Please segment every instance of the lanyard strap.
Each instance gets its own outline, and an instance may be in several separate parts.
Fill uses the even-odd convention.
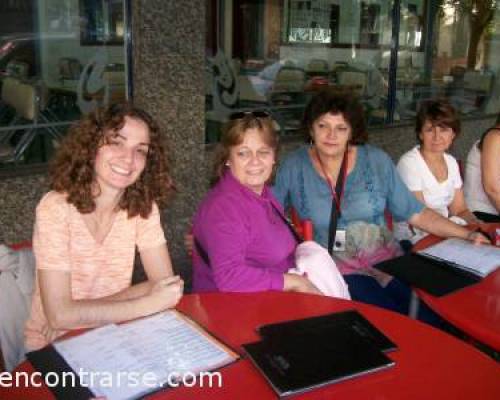
[[[316,158],[317,158],[323,173],[328,183],[336,209],[340,216],[340,211],[341,200],[344,192],[345,180],[347,172],[347,153],[348,149],[347,147],[344,153],[341,166],[335,187],[330,179],[330,175],[326,171],[317,151],[315,151]]]
[[[326,171],[316,149],[316,155],[320,165],[329,185],[332,195],[332,204],[330,217],[328,244],[328,250],[330,254],[332,254],[335,241],[338,220],[341,214],[341,200],[344,192],[345,182],[347,171],[347,154],[348,148],[344,151],[342,162],[336,184],[334,188],[330,178]]]
[[[196,252],[201,258],[208,267],[210,268],[210,261],[208,255],[195,236],[193,236],[194,244]]]

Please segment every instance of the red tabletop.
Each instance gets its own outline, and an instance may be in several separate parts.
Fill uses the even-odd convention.
[[[420,289],[416,290],[419,297],[438,314],[473,338],[489,346],[495,350],[500,351],[500,270],[499,268],[478,283],[442,297],[435,297]],[[434,236],[428,236],[415,245],[415,250],[419,250],[443,240]],[[483,224],[482,229],[491,233],[495,228],[500,228],[500,224]]]
[[[239,352],[243,343],[257,340],[256,328],[261,324],[322,314],[354,308],[358,310],[397,344],[399,349],[388,354],[397,364],[392,368],[324,387],[293,398],[351,400],[364,399],[469,399],[500,400],[500,365],[474,348],[434,328],[401,315],[375,307],[354,302],[321,296],[279,292],[264,292],[249,294],[217,294],[185,295],[177,309],[186,313],[219,338]],[[223,384],[221,388],[180,387],[155,393],[148,398],[155,399],[275,399],[276,395],[247,358],[244,358],[222,369]],[[0,398],[4,400],[13,399],[53,399],[51,392],[46,388],[28,388],[0,389]],[[34,371],[29,363],[25,361],[17,371]]]

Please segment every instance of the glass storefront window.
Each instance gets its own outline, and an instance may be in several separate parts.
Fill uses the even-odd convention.
[[[297,134],[305,105],[314,93],[326,87],[341,92],[355,93],[364,106],[368,125],[376,125],[404,122],[412,123],[420,102],[428,98],[447,97],[459,110],[463,116],[470,116],[497,113],[500,108],[499,91],[500,79],[496,79],[500,53],[499,12],[496,1],[415,0],[355,0],[350,2],[334,0],[207,0],[206,124],[207,142],[217,142],[221,126],[232,112],[263,108],[274,116],[282,135]]]
[[[400,47],[406,46],[406,42],[401,43],[401,38],[414,37],[424,44],[420,49],[411,43],[406,47],[408,62],[398,59],[396,115],[402,119],[414,116],[419,103],[423,100],[431,98],[447,98],[465,118],[496,113],[500,110],[500,82],[497,78],[499,73],[500,59],[500,10],[497,2],[488,0],[427,2],[427,9],[417,5],[414,0],[402,1],[401,27],[420,27],[424,18],[430,21],[420,35],[419,28],[402,30],[400,36]],[[416,22],[405,22],[411,19]]]
[[[20,0],[0,3],[0,84],[1,88],[0,119],[0,169],[7,168],[17,165],[45,162],[49,159],[70,125],[82,115],[102,105],[125,100],[127,96],[126,50],[124,45],[125,25],[124,0]]]
[[[302,115],[306,102],[319,90],[329,87],[340,92],[356,93],[365,107],[369,123],[376,124],[385,122],[388,90],[388,59],[384,59],[384,53],[389,54],[392,28],[391,19],[391,1],[374,1],[368,0],[347,2],[318,0],[273,0],[261,1],[239,0],[207,1],[209,15],[213,16],[208,29],[215,27],[217,36],[214,40],[206,41],[213,46],[207,52],[207,110],[206,114],[207,142],[216,141],[222,124],[231,112],[250,109],[264,109],[271,113],[277,122],[282,135],[296,134],[301,126]]]

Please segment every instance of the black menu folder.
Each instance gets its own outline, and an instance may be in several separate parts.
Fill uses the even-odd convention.
[[[58,384],[51,385],[50,389],[56,398],[57,399],[86,400],[90,399],[95,396],[90,389],[81,385],[78,379],[75,380],[75,384],[70,384],[64,385],[64,374],[74,374],[74,372],[61,355],[56,350],[51,344],[39,350],[30,352],[26,354],[28,360],[37,371],[41,372],[42,376],[46,376],[50,373],[52,375],[56,374],[59,379],[53,378],[53,382]]]
[[[244,349],[252,361],[265,377],[275,391],[280,397],[300,393],[336,382],[381,370],[393,366],[394,362],[378,349],[358,335],[354,334],[351,329],[336,329],[328,331],[309,332],[302,334],[295,334],[287,336],[268,338],[259,342],[242,345]]]
[[[416,254],[410,254],[378,263],[374,267],[397,278],[411,286],[422,289],[434,296],[442,296],[476,283],[480,281],[480,277],[443,261],[439,261],[434,259]]]
[[[352,329],[354,334],[359,336],[375,346],[379,350],[387,352],[397,349],[396,344],[392,341],[361,314],[355,310],[347,310],[349,311],[338,312],[307,318],[264,325],[258,328],[258,333],[265,339],[276,337],[277,338],[291,335],[304,334],[308,332],[327,331],[343,329]]]

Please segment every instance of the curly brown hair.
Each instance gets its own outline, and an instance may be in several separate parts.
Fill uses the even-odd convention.
[[[154,201],[160,207],[164,206],[168,196],[174,188],[165,154],[158,125],[148,113],[130,103],[119,103],[104,109],[99,109],[83,117],[78,123],[71,127],[50,165],[49,172],[51,189],[66,194],[68,203],[72,204],[82,213],[92,213],[96,207],[93,194],[93,189],[96,183],[95,174],[95,160],[99,148],[107,143],[109,138],[124,126],[126,116],[143,122],[148,126],[150,141],[145,168],[135,183],[126,188],[117,206],[122,210],[126,210],[129,218],[139,215],[144,218],[150,215]]]
[[[314,122],[324,115],[329,113],[335,115],[340,114],[351,127],[351,137],[349,141],[350,144],[359,145],[365,144],[368,140],[368,136],[365,122],[363,106],[359,102],[355,96],[347,93],[340,93],[332,89],[323,89],[314,96],[307,105],[304,114],[303,123],[306,137],[309,141]]]
[[[211,181],[212,185],[216,184],[223,175],[226,169],[226,163],[229,158],[231,148],[239,145],[243,142],[246,131],[250,129],[259,129],[264,142],[274,151],[275,160],[278,158],[279,148],[279,137],[274,126],[274,121],[270,116],[264,117],[256,117],[252,112],[248,112],[241,118],[235,118],[226,123],[223,129],[221,139],[216,149],[213,168],[213,175]]]

